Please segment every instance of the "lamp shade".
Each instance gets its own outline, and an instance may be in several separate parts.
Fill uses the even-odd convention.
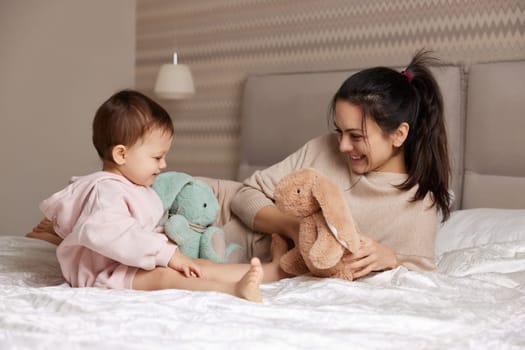
[[[155,94],[160,98],[165,99],[183,99],[189,97],[195,93],[194,82],[189,67],[186,65],[173,63],[175,64],[163,64],[158,73],[154,89]]]

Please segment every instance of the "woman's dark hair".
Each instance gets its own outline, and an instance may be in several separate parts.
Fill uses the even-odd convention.
[[[112,151],[113,147],[117,145],[131,146],[141,139],[150,131],[157,129],[163,130],[171,136],[174,132],[172,120],[167,111],[158,104],[148,97],[141,93],[133,90],[123,90],[114,94],[99,107],[95,115],[92,126],[92,141],[98,153],[99,157],[103,160],[113,162]]]
[[[403,190],[407,190],[418,184],[419,186],[412,200],[422,200],[430,191],[434,205],[442,211],[444,221],[449,217],[451,200],[449,189],[450,171],[442,94],[428,65],[438,63],[429,51],[419,50],[403,72],[384,67],[377,67],[363,70],[349,77],[342,85],[332,99],[330,108],[332,123],[335,123],[335,107],[337,101],[344,100],[358,106],[363,110],[363,131],[366,116],[376,122],[386,135],[392,132],[404,121],[410,126],[408,136],[403,146],[405,163],[408,173],[408,179],[398,187]]]

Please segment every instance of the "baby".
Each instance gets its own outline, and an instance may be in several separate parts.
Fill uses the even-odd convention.
[[[64,278],[74,287],[130,288],[139,290],[178,289],[197,291],[218,291],[253,301],[262,301],[260,283],[276,280],[283,276],[279,266],[279,259],[287,250],[286,242],[276,234],[273,238],[273,261],[263,265],[258,258],[252,258],[250,264],[217,264],[207,260],[190,258],[182,254],[175,243],[169,241],[158,224],[163,214],[163,207],[159,197],[151,186],[157,175],[167,166],[166,158],[173,139],[174,129],[170,116],[160,105],[141,93],[130,90],[124,90],[114,94],[98,108],[93,123],[93,143],[102,161],[102,170],[88,175],[73,178],[68,186],[42,202],[40,207],[46,218],[31,233],[37,236],[43,233],[50,236],[50,240],[58,244],[57,256]]]

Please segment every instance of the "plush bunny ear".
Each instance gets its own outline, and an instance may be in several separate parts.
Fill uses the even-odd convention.
[[[164,210],[169,209],[172,205],[175,199],[181,190],[184,186],[192,181],[193,177],[187,174],[173,171],[169,171],[159,174],[153,183],[152,187],[157,193],[162,200]]]
[[[358,250],[360,245],[358,231],[351,215],[350,210],[342,194],[337,186],[322,174],[318,174],[317,179],[314,184],[312,189],[312,193],[320,205],[323,215],[330,230],[338,242],[349,251],[354,252]]]

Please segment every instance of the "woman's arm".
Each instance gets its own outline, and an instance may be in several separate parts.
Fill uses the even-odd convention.
[[[273,199],[275,187],[283,177],[296,170],[309,167],[316,168],[332,178],[348,180],[348,170],[346,161],[339,151],[336,137],[332,134],[325,134],[308,142],[299,149],[281,161],[263,170],[257,171],[244,181],[244,186],[237,192],[232,201],[231,208],[234,213],[246,225],[255,231],[267,233],[278,233],[296,242],[298,234],[299,221],[294,216],[281,212],[274,206]]]
[[[279,233],[285,235],[290,238],[287,234],[295,230],[290,226],[295,226],[291,219],[278,211],[274,206],[273,199],[274,190],[278,182],[285,176],[297,169],[310,166],[322,147],[312,147],[312,140],[298,150],[281,161],[267,168],[255,172],[243,182],[243,186],[236,194],[233,198],[231,206],[232,211],[237,215],[244,224],[253,229],[260,232],[271,233]]]
[[[275,187],[281,178],[295,169],[281,162],[273,166],[262,171],[258,171],[251,177],[245,181],[245,186],[239,190],[232,200],[231,207],[232,211],[249,227],[255,231],[268,234],[277,233],[296,242],[297,242],[299,222],[294,216],[282,212],[274,205],[273,198],[273,194]]]
[[[293,216],[282,212],[273,205],[262,207],[256,214],[254,221],[254,229],[259,232],[272,233],[278,233],[287,238],[291,239],[297,245],[297,241],[299,228],[299,220]]]

